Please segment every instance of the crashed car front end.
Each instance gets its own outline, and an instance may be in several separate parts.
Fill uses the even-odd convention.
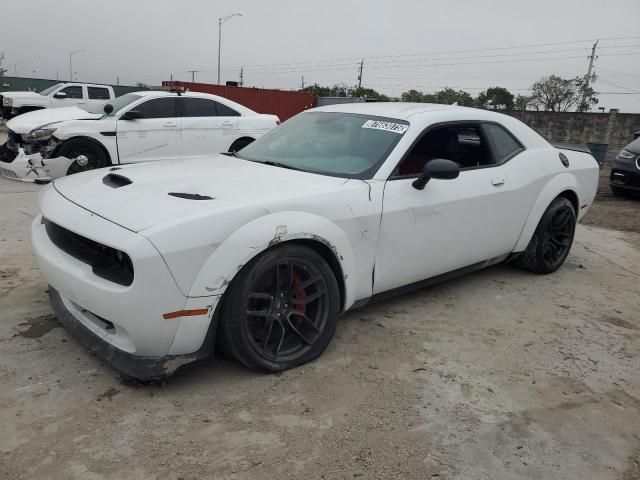
[[[53,135],[55,128],[44,126],[21,136],[9,129],[7,142],[0,147],[0,176],[10,179],[26,182],[46,182],[66,175],[67,171],[73,160],[63,157],[55,157],[55,151],[61,142]]]

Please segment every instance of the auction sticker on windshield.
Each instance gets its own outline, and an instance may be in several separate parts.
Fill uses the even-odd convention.
[[[408,129],[409,126],[405,124],[390,122],[375,120],[368,120],[363,124],[362,128],[367,128],[376,129],[393,132],[400,134],[405,133]]]

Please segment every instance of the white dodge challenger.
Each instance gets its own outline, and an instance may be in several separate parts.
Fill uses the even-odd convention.
[[[50,286],[49,293],[55,315],[83,344],[129,376],[149,380],[172,374],[181,366],[210,354],[215,345],[250,368],[271,372],[292,368],[317,358],[332,340],[340,314],[366,302],[508,260],[537,273],[551,273],[563,264],[572,244],[576,222],[587,210],[596,195],[599,168],[593,157],[581,151],[559,150],[517,119],[487,111],[453,106],[399,103],[333,105],[300,113],[237,153],[206,158],[114,167],[65,177],[44,188],[39,198],[40,214],[33,223],[32,240],[39,267]]]

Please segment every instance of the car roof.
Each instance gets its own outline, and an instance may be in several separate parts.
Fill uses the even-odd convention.
[[[217,101],[237,110],[244,116],[253,116],[258,114],[256,112],[232,100],[217,95],[200,92],[181,91],[179,94],[175,91],[157,90],[144,90],[140,91],[127,92],[141,97],[147,97],[152,96],[158,98],[162,97],[181,96],[183,97],[204,98]]]
[[[481,116],[486,118],[495,117],[500,115],[494,112],[473,108],[454,105],[433,104],[427,103],[395,102],[372,102],[366,103],[350,103],[330,105],[312,109],[316,111],[363,114],[407,120],[417,115],[426,114],[433,112],[446,110],[450,112],[462,113],[468,115],[472,113],[475,116]]]

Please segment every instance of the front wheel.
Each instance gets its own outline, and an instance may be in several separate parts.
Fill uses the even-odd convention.
[[[535,273],[544,274],[554,272],[563,264],[571,248],[575,232],[576,214],[572,204],[567,198],[558,197],[549,206],[542,217],[527,248],[516,260],[516,264]]]
[[[244,267],[231,284],[223,300],[218,341],[224,351],[251,368],[268,372],[283,371],[312,361],[323,352],[334,335],[340,308],[339,288],[333,272],[326,261],[312,249],[298,245],[283,245],[268,251]]]
[[[85,171],[101,168],[108,166],[109,162],[105,153],[98,145],[90,141],[79,139],[71,139],[63,144],[59,151],[59,156],[65,157],[73,160],[67,171],[67,175],[78,173]]]

